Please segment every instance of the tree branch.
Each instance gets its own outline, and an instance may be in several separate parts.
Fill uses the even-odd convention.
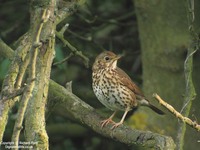
[[[20,88],[22,89],[17,89],[11,93],[9,93],[11,94],[7,96],[9,97],[5,97],[2,99],[0,99],[1,102],[5,102],[7,100],[12,99],[18,96],[22,95],[22,94],[24,90],[24,88]]]
[[[22,128],[22,124],[24,119],[24,117],[28,102],[30,99],[32,95],[33,90],[35,85],[36,71],[36,62],[38,54],[38,52],[40,44],[40,37],[42,29],[44,24],[48,19],[48,13],[47,9],[44,9],[43,13],[41,17],[41,22],[39,25],[38,30],[35,35],[34,41],[32,42],[32,46],[30,52],[30,70],[28,84],[26,87],[22,97],[20,103],[17,115],[17,119],[16,119],[13,132],[12,139],[13,142],[15,147],[14,149],[17,150],[18,148],[20,132]]]
[[[70,114],[76,119],[89,127],[96,132],[102,135],[116,140],[129,145],[134,145],[134,144],[146,147],[157,149],[167,150],[171,150],[175,148],[174,142],[173,142],[172,138],[154,133],[147,131],[145,131],[133,130],[126,126],[121,126],[113,130],[111,130],[111,126],[108,126],[102,129],[100,123],[103,119],[95,110],[94,108],[84,102],[75,95],[63,87],[51,80],[50,82],[49,93],[49,100],[54,101],[56,102],[54,103],[58,103],[61,105],[58,107],[63,107],[66,111],[66,112]]]
[[[79,6],[84,4],[86,0],[73,0],[69,2],[63,1],[65,0],[60,0],[58,4],[58,8],[59,8],[57,13],[56,20],[56,24],[58,24],[68,17],[70,15],[74,13],[74,11],[76,11],[78,6]]]
[[[20,43],[22,43],[20,45],[14,53],[11,49],[11,48],[1,41],[0,44],[0,48],[3,44],[3,49],[0,49],[2,56],[6,57],[7,56],[13,56],[13,57],[9,59],[12,59],[11,67],[9,69],[8,74],[5,79],[4,79],[1,93],[0,98],[3,99],[6,97],[8,97],[14,93],[16,91],[18,91],[20,86],[21,86],[22,80],[21,80],[18,78],[20,74],[22,75],[21,71],[20,73],[21,67],[21,65],[23,62],[30,47],[29,46],[29,40],[28,35],[24,36],[23,37],[23,38]],[[7,125],[8,115],[8,113],[15,103],[15,101],[19,98],[17,97],[13,99],[8,99],[4,101],[0,101],[0,143],[2,142],[3,134],[5,130],[5,126]]]
[[[75,95],[73,94],[63,87],[51,80],[50,81],[49,90],[48,94],[49,93],[48,97],[50,101],[53,101],[60,104],[59,107],[63,107],[66,111],[66,113],[68,113],[72,116],[77,120],[81,122],[96,132],[104,136],[109,138],[114,139],[123,143],[131,145],[137,145],[154,148],[154,149],[167,150],[171,150],[175,149],[175,145],[173,139],[170,137],[147,131],[141,131],[133,129],[131,129],[123,125],[113,130],[110,130],[111,125],[104,128],[102,130],[100,126],[100,121],[102,121],[102,117],[96,112],[94,108],[84,102]],[[0,48],[0,52],[3,51]]]
[[[198,131],[200,131],[200,126],[199,123],[198,125],[196,121],[192,121],[190,118],[186,117],[185,117],[180,113],[174,109],[174,107],[169,104],[162,99],[161,99],[159,95],[155,94],[153,94],[153,97],[156,98],[157,101],[162,105],[168,109],[171,113],[175,115],[175,117],[176,117],[182,121],[182,122],[187,124]]]
[[[63,27],[58,33],[56,30],[56,36],[63,42],[64,46],[67,46],[71,51],[73,55],[76,55],[83,59],[84,64],[88,69],[89,65],[89,59],[81,52],[83,51],[79,51],[72,45],[64,38],[64,33],[67,28],[67,25],[63,26]]]
[[[7,58],[11,59],[13,55],[13,50],[5,44],[2,40],[1,38],[0,41],[0,50],[3,50],[1,51],[1,55],[2,55]]]
[[[59,65],[69,60],[69,57],[70,59],[73,55],[73,53],[70,53],[69,55],[62,60],[53,64],[54,66]]]
[[[30,74],[29,79],[35,79],[35,84],[32,90],[30,99],[28,103],[29,109],[26,110],[26,114],[25,121],[25,135],[26,141],[31,141],[36,142],[39,144],[33,145],[33,149],[40,149],[49,150],[49,143],[48,136],[46,131],[45,114],[47,98],[48,93],[49,81],[51,69],[52,62],[55,54],[55,27],[56,29],[55,22],[55,16],[56,4],[54,0],[46,1],[45,0],[41,1],[37,1],[31,0],[32,3],[30,11],[31,17],[31,31],[32,39],[36,39],[34,45],[37,47],[32,47],[33,51],[34,65],[30,65],[33,69],[29,72]],[[40,4],[44,2],[44,5]],[[31,64],[33,64],[33,60],[32,62]]]

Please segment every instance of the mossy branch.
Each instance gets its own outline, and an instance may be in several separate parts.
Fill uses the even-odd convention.
[[[1,101],[0,102],[0,143],[2,140],[3,134],[5,130],[5,127],[7,123],[8,117],[8,113],[10,110],[14,105],[18,98],[14,96],[18,96],[20,89],[22,81],[23,76],[23,72],[20,72],[21,68],[22,68],[21,64],[23,64],[24,59],[30,47],[29,46],[29,40],[28,35],[24,36],[23,37],[18,48],[17,48],[15,52],[13,52],[9,46],[7,46],[1,39],[0,46],[4,49],[0,49],[2,56],[6,57],[7,56],[12,56],[14,57],[8,59],[12,59],[12,62],[7,75],[3,82],[2,90],[0,95],[1,99],[5,99],[7,100]],[[10,99],[6,99],[9,97]]]
[[[39,24],[38,31],[37,31],[34,39],[36,39],[32,42],[32,46],[30,52],[30,66],[29,79],[26,87],[22,97],[20,103],[17,115],[18,116],[15,122],[14,130],[13,131],[12,140],[14,143],[15,149],[17,150],[18,148],[19,138],[20,132],[22,128],[22,124],[24,119],[24,117],[28,102],[32,95],[32,92],[34,88],[36,75],[36,64],[38,53],[39,48],[40,44],[40,37],[42,29],[44,24],[48,19],[49,15],[48,16],[48,11],[45,9],[42,14],[41,19],[41,23]]]
[[[74,118],[89,127],[96,132],[102,135],[116,140],[129,145],[138,145],[150,148],[157,149],[167,150],[171,150],[175,148],[172,138],[147,131],[144,131],[134,130],[124,125],[121,126],[113,130],[111,130],[111,125],[106,126],[105,128],[101,128],[100,122],[104,119],[95,111],[95,109],[94,108],[87,104],[72,93],[63,87],[51,80],[50,82],[49,89],[49,100],[59,104],[61,104],[57,106],[64,108],[64,110]]]
[[[4,49],[4,51],[1,51],[1,55],[5,56],[7,58],[11,59],[13,55],[13,50],[5,44],[2,40],[1,38],[0,40],[0,49]]]
[[[4,103],[6,100],[12,99],[21,95],[22,95],[23,91],[24,93],[24,88],[19,88],[21,89],[17,89],[11,93],[9,93],[11,94],[7,96],[9,97],[5,97],[2,99],[0,99],[0,101]]]

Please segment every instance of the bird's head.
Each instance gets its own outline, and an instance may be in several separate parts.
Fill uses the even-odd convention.
[[[106,69],[110,68],[115,69],[117,66],[117,62],[120,57],[121,59],[121,56],[119,55],[117,55],[110,51],[105,51],[103,52],[97,56],[93,65],[93,70],[100,69],[104,69],[102,68]]]

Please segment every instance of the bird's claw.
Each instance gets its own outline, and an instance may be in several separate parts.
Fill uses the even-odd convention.
[[[110,123],[114,124],[111,128],[112,130],[121,125],[122,123],[123,125],[123,122],[119,122],[117,123],[113,121],[113,120],[109,118],[110,119],[108,119],[101,121],[101,128],[103,128],[103,127],[108,125]]]
[[[114,129],[124,123],[120,122],[117,122],[119,123],[114,123],[114,124],[111,129],[113,130]]]
[[[101,121],[101,128],[103,128],[103,127],[108,125],[110,123],[116,124],[115,123],[112,119],[108,118],[108,119]]]

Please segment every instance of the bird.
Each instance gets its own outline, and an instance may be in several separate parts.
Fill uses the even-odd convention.
[[[128,112],[135,108],[137,108],[140,106],[146,106],[150,108],[155,112],[163,116],[164,112],[149,102],[149,100],[147,99],[139,88],[124,71],[117,66],[117,62],[121,57],[121,55],[117,55],[111,51],[104,51],[98,55],[95,60],[92,67],[92,86],[94,93],[99,101],[106,107],[114,112],[109,118],[102,121],[101,122],[101,127],[107,126],[109,123],[113,124],[114,125],[110,128],[113,129],[123,124],[125,118]],[[118,111],[124,111],[124,113],[120,121],[116,123],[116,122],[113,121],[113,118]]]

